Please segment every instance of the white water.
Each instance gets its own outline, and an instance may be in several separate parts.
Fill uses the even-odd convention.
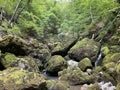
[[[102,47],[101,45],[99,54],[95,63],[95,68],[97,66],[99,61],[101,60],[102,56],[101,49],[102,51],[103,45]]]

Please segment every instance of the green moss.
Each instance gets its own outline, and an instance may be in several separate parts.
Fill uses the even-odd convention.
[[[82,40],[77,42],[69,51],[68,53],[69,57],[74,59],[78,61],[80,61],[82,59],[87,57],[88,58],[92,60],[93,63],[95,59],[96,60],[97,55],[99,48],[100,43],[99,45],[99,43],[94,41],[94,40],[86,38],[82,39]]]
[[[24,78],[28,75],[26,73],[21,71],[22,72],[18,71],[15,71],[14,73],[13,71],[9,77],[16,79],[21,77],[25,77]]]
[[[62,56],[56,55],[54,57],[53,55],[47,63],[46,66],[46,71],[50,73],[56,73],[66,68],[67,66],[67,62]]]
[[[71,84],[75,85],[78,84],[89,83],[93,82],[93,78],[96,78],[93,76],[86,75],[83,71],[82,72],[80,68],[72,67],[67,67],[69,68],[65,69],[59,73],[59,74],[61,78],[61,80],[67,81]]]
[[[84,71],[86,71],[84,70],[88,67],[91,67],[92,68],[91,60],[87,58],[85,58],[81,60],[78,64],[79,68]]]
[[[111,62],[104,64],[103,68],[106,70],[104,71],[112,75],[113,77],[116,73],[115,72],[115,68],[116,64],[114,62]]]
[[[94,68],[93,71],[93,72],[98,73],[101,71],[102,71],[102,67],[100,66],[98,66]]]
[[[10,53],[6,53],[4,57],[3,59],[2,57],[2,63],[6,68],[11,66],[11,65],[15,60],[16,62],[16,56],[15,55]]]
[[[77,42],[70,50],[69,53],[77,49],[79,49],[79,47],[86,45],[86,42],[90,40],[87,38],[86,38],[82,40]]]
[[[62,45],[60,44],[59,44],[51,51],[54,52],[59,51],[63,49]]]
[[[102,55],[106,56],[109,52],[110,51],[108,47],[106,46],[104,46],[101,51],[102,51]]]
[[[55,87],[56,81],[54,80],[47,80],[46,83],[46,87],[48,88],[52,88],[54,85]]]
[[[98,83],[96,83],[86,89],[87,90],[101,90],[100,85],[99,87]]]
[[[117,85],[117,86],[116,90],[120,90],[120,81]]]
[[[109,53],[111,54],[107,54],[103,60],[103,64],[111,62],[113,62],[117,63],[117,62],[120,58],[120,53]]]

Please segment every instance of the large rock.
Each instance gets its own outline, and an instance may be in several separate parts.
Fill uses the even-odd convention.
[[[69,84],[75,85],[87,83],[91,83],[94,82],[95,78],[96,80],[96,76],[92,75],[86,75],[80,68],[76,67],[67,67],[69,68],[65,69],[64,70],[59,72],[58,75],[60,76],[60,80],[63,80],[69,82]]]
[[[106,55],[103,60],[102,64],[108,63],[111,62],[117,63],[120,59],[120,53],[110,53]]]
[[[55,48],[53,49],[51,53],[53,54],[51,55],[59,55],[63,56],[63,57],[67,55],[67,53],[72,46],[77,42],[77,39],[73,38],[64,38],[64,40],[63,40],[57,44]]]
[[[0,51],[1,49],[2,53],[6,53],[7,52],[15,54],[17,56],[28,56],[28,55],[34,58],[39,59],[42,61],[46,60],[46,58],[50,56],[50,54],[48,48],[45,44],[39,42],[38,40],[30,38],[29,40],[21,39],[23,38],[13,35],[5,35],[7,36],[2,36],[4,37],[0,38]]]
[[[15,56],[16,55],[9,53],[7,53],[3,55],[2,58],[1,62],[2,64],[5,68],[12,67],[19,67],[25,70],[32,72],[39,72],[39,67],[42,67],[42,62],[41,64],[39,60],[39,64],[37,63],[38,61],[31,57],[19,57],[19,58]]]
[[[92,64],[90,59],[86,58],[82,59],[78,64],[78,67],[83,71],[84,71],[88,68],[92,68]]]
[[[82,39],[82,40],[77,42],[69,51],[68,53],[71,59],[72,58],[78,61],[80,61],[82,59],[87,57],[88,58],[91,60],[93,61],[91,62],[95,62],[96,59],[98,54],[100,43],[94,41],[94,40],[86,38]]]
[[[48,61],[46,65],[46,72],[50,73],[51,74],[56,74],[60,71],[66,68],[67,66],[67,62],[62,56],[56,55],[54,56],[52,56]]]
[[[47,80],[46,83],[47,90],[69,90],[69,84],[67,82],[63,81],[59,81],[51,80]]]
[[[3,71],[0,71],[0,90],[45,90],[43,89],[46,85],[45,80],[45,77],[37,73],[29,72],[23,70],[19,68],[9,68]]]

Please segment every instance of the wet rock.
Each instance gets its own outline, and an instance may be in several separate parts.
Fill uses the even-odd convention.
[[[69,68],[65,69],[64,70],[59,72],[58,75],[60,76],[60,80],[68,81],[70,83],[68,84],[75,85],[87,83],[91,83],[94,82],[95,76],[91,75],[86,75],[83,71],[82,72],[80,68],[76,67],[67,67]]]
[[[93,61],[91,62],[95,62],[95,60],[96,60],[99,49],[100,43],[94,41],[94,40],[86,38],[82,39],[81,41],[79,41],[70,49],[68,53],[69,57],[78,61],[80,61],[82,59],[87,57],[88,58],[91,60]]]
[[[17,67],[15,68],[9,68],[3,71],[0,71],[0,83],[1,81],[0,85],[0,89],[3,90],[45,90],[40,88],[46,87],[45,86],[46,84],[45,81],[45,77],[37,73],[29,72],[28,72]]]
[[[83,71],[84,71],[88,68],[92,68],[92,64],[90,59],[86,58],[82,59],[78,64],[78,67]]]
[[[46,65],[46,72],[50,73],[51,74],[56,74],[60,71],[66,68],[67,66],[67,62],[62,56],[56,55],[54,56],[52,56],[48,61]]]
[[[2,60],[1,61],[2,65],[6,68],[11,67],[20,67],[22,69],[32,72],[39,72],[39,67],[42,67],[42,63],[40,63],[40,60],[38,64],[38,60],[37,62],[34,58],[30,57],[19,57],[19,58],[15,56],[15,55],[10,53],[6,53],[3,57],[2,55]]]

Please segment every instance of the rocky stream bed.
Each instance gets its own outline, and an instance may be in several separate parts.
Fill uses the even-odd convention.
[[[7,35],[0,37],[0,90],[120,90],[120,37],[119,39],[114,36],[109,39],[107,43],[101,43],[89,38],[76,39],[72,38],[65,39],[64,41],[55,43],[49,43],[49,49],[47,45],[46,45],[37,40],[32,38],[28,39],[27,40],[17,36],[13,35]]]

